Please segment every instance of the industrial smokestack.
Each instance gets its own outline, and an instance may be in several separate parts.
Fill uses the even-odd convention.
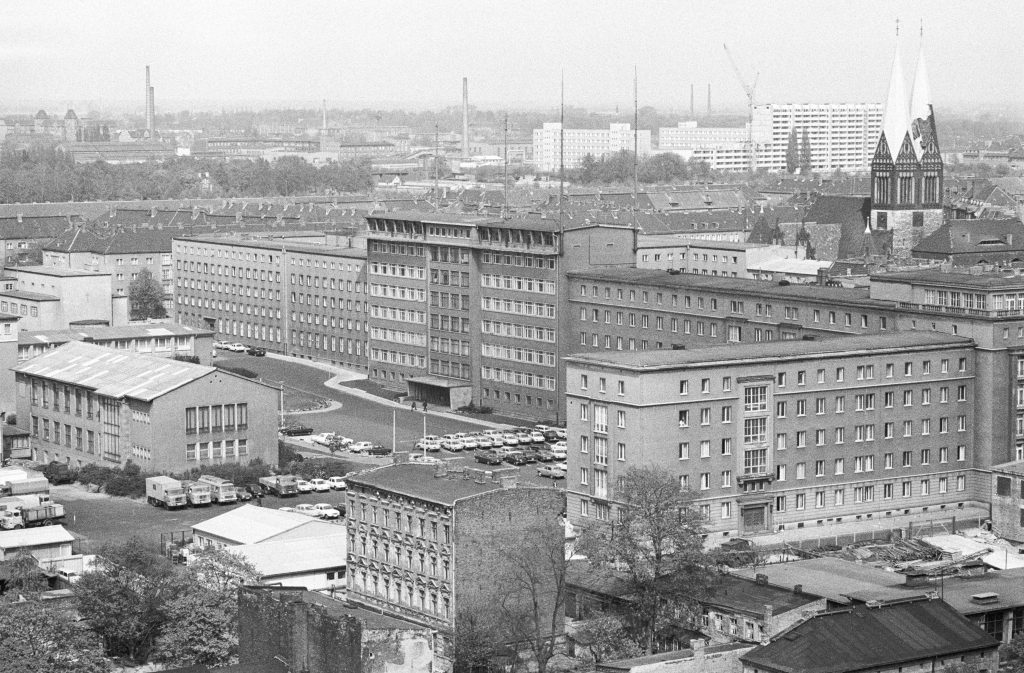
[[[145,69],[146,75],[145,104],[145,117],[146,129],[151,139],[154,135],[155,120],[154,99],[154,90],[151,85],[150,72],[150,67],[148,64]]]
[[[711,83],[709,82],[707,86],[707,113],[709,117],[712,111],[711,102]]]
[[[464,77],[463,80],[463,125],[462,154],[463,158],[469,159],[469,113],[468,90],[468,78]]]
[[[695,89],[693,83],[691,83],[690,100],[690,114],[691,118],[695,118]]]

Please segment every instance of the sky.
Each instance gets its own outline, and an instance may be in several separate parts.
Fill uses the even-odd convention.
[[[689,111],[691,83],[695,86],[697,112],[703,112],[710,82],[713,108],[742,110],[746,98],[722,45],[727,43],[747,83],[759,72],[756,102],[883,102],[896,43],[896,20],[901,22],[900,46],[909,87],[920,41],[921,20],[935,106],[997,105],[1024,108],[1024,3],[1019,0],[644,0],[470,0],[390,0],[385,2],[308,0],[52,0],[46,3],[6,0],[0,5],[4,39],[0,45],[0,110],[32,112],[44,103],[57,108],[143,110],[145,67],[150,64],[158,113],[186,109],[254,109],[272,105],[317,105],[325,98],[331,107],[437,108],[461,104],[461,78],[469,77],[471,104],[484,109],[556,108],[563,74],[566,104],[602,111],[632,107],[634,67],[637,73],[639,103],[663,110]]]

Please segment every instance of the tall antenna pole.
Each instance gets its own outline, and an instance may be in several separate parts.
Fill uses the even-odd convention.
[[[638,141],[639,135],[638,112],[638,86],[637,67],[634,65],[634,130],[633,128],[634,142],[633,173],[633,251],[636,252],[637,248],[637,236],[638,222],[637,218],[638,200]]]
[[[508,219],[509,217],[508,200],[508,116],[506,111],[504,119],[504,172],[503,179],[504,193],[503,218]]]
[[[564,69],[561,76],[560,124],[559,129],[559,197],[558,201],[559,217],[559,245],[560,247],[564,232],[563,217],[563,199],[565,172],[564,159]]]
[[[439,159],[439,137],[438,124],[435,122],[435,145],[434,168],[434,186],[435,206],[435,210],[439,212],[440,206],[440,195],[438,187]]]

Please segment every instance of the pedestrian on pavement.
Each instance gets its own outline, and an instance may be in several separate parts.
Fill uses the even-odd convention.
[[[413,400],[411,406],[412,410],[415,411],[417,410],[417,406],[415,400]]]
[[[424,413],[428,412],[427,411],[427,403],[425,402],[423,402],[422,407]]]
[[[260,507],[264,506],[262,504],[263,497],[262,494],[257,494],[256,497],[256,501],[258,506]]]

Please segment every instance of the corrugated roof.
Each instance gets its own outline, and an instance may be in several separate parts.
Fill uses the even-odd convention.
[[[24,547],[61,544],[73,542],[75,538],[61,525],[56,525],[4,531],[0,531],[0,549],[11,549]]]
[[[677,350],[663,350],[585,353],[568,356],[566,362],[584,365],[594,364],[640,370],[649,369],[669,369],[696,366],[706,367],[743,360],[761,360],[778,361],[784,359],[848,354],[858,352],[883,353],[888,351],[901,352],[908,348],[942,346],[969,346],[974,344],[972,339],[935,332],[908,331],[895,333],[837,337],[818,340],[790,340],[734,344]]]
[[[111,349],[76,341],[72,341],[12,368],[16,372],[23,373],[92,389],[98,394],[114,398],[128,397],[146,401],[150,401],[183,385],[201,378],[217,370],[212,367]]]
[[[345,566],[347,558],[347,532],[344,526],[336,525],[339,534],[280,541],[269,541],[232,547],[229,551],[244,557],[255,566],[260,575],[264,578],[326,570]]]
[[[996,648],[999,643],[943,601],[932,599],[872,607],[862,606],[824,613],[810,619],[777,636],[771,643],[757,648],[739,657],[746,666],[785,673],[835,673],[892,668],[905,663]]]
[[[328,524],[299,513],[283,511],[267,507],[261,507],[250,505],[243,505],[207,520],[192,525],[193,531],[233,541],[241,545],[255,544],[312,523],[333,527],[335,524]]]

